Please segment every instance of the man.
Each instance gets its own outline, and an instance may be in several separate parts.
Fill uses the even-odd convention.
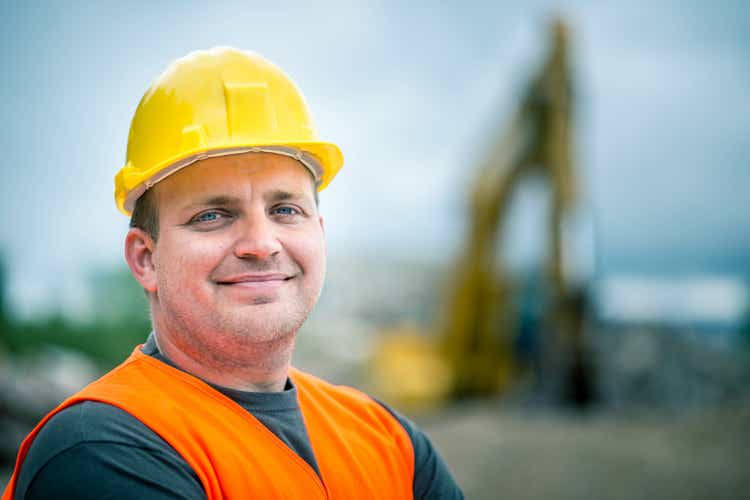
[[[318,210],[317,192],[328,184],[344,162],[337,146],[318,140],[301,93],[281,70],[257,55],[224,48],[194,53],[174,63],[146,92],[134,116],[129,137],[127,165],[116,176],[115,198],[119,210],[131,216],[131,228],[125,239],[125,256],[133,275],[147,292],[154,332],[123,364],[61,404],[23,442],[15,471],[2,500],[49,498],[462,498],[462,494],[429,441],[410,421],[356,390],[327,383],[289,366],[296,334],[319,297],[325,274],[324,225]]]

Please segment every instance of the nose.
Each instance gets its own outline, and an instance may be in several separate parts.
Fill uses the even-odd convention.
[[[258,260],[265,260],[270,258],[276,254],[281,250],[281,244],[278,239],[273,227],[273,223],[266,217],[265,213],[261,214],[250,214],[240,220],[236,227],[241,231],[236,241],[234,248],[234,254],[239,258],[254,258]]]

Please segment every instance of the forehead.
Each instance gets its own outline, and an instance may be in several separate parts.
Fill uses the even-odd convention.
[[[239,197],[259,195],[266,191],[281,190],[302,196],[308,196],[313,200],[315,193],[315,184],[312,174],[296,160],[286,156],[269,153],[244,153],[210,158],[202,160],[171,175],[154,186],[161,207],[168,209],[172,204],[178,206],[193,199],[207,194],[218,195],[231,195]]]

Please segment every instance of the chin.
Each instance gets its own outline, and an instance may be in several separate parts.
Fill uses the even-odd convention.
[[[289,311],[288,308],[279,307],[277,303],[271,302],[265,303],[262,302],[245,306],[243,310],[227,316],[221,321],[219,330],[224,332],[229,337],[234,337],[242,343],[267,342],[294,335],[307,318],[309,311]]]

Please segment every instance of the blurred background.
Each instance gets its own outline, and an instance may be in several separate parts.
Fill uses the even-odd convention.
[[[0,481],[7,481],[19,442],[48,409],[123,359],[150,331],[146,302],[121,257],[127,221],[114,207],[113,176],[123,163],[130,119],[143,92],[170,62],[193,50],[226,44],[259,52],[281,66],[303,89],[322,136],[341,145],[346,167],[321,196],[329,253],[327,284],[317,308],[300,333],[295,363],[332,380],[366,389],[415,419],[432,437],[469,498],[750,498],[750,238],[747,194],[750,183],[750,9],[742,2],[414,2],[331,2],[311,7],[299,2],[158,2],[7,2],[0,5],[0,106],[4,123],[0,210],[8,216],[0,244]]]

